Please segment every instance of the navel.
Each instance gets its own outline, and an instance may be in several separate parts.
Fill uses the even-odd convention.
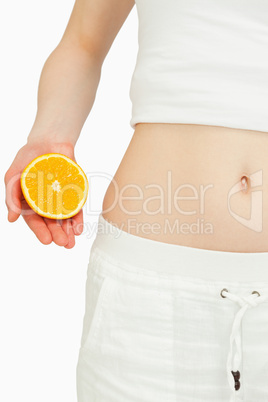
[[[240,181],[241,183],[241,189],[243,192],[247,192],[250,187],[250,178],[245,174],[244,173],[241,177]]]

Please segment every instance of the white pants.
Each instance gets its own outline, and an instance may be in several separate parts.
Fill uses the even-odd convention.
[[[268,253],[242,253],[207,250],[159,242],[130,234],[107,222],[100,213],[98,231],[90,252],[86,289],[86,305],[81,343],[76,371],[78,402],[219,402],[224,401],[263,402],[268,400]]]

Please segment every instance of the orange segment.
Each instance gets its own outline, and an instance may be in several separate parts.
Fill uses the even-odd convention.
[[[21,176],[21,188],[26,201],[33,210],[40,215],[46,217],[53,219],[66,219],[76,215],[83,206],[86,201],[88,192],[88,181],[86,176],[80,166],[76,164],[73,160],[61,154],[50,153],[42,155],[36,158],[29,164],[25,168]]]

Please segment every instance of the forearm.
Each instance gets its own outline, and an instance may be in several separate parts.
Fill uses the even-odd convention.
[[[28,142],[33,142],[37,140],[61,142],[67,142],[75,144],[79,136],[84,123],[93,105],[101,74],[101,64],[95,56],[81,46],[74,43],[65,42],[60,43],[56,48],[49,56],[45,63],[41,73],[38,90],[38,100],[36,117],[32,128],[28,136]]]

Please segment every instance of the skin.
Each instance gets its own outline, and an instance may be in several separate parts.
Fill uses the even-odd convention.
[[[246,252],[263,252],[268,250],[268,216],[267,212],[268,196],[267,186],[268,168],[267,154],[268,148],[268,137],[266,132],[202,125],[186,124],[138,123],[132,138],[112,181],[108,187],[103,202],[103,215],[105,219],[122,229],[135,235],[163,242],[193,247],[225,251]],[[212,231],[207,234],[201,231],[196,233],[187,229],[192,224],[199,221],[211,223]],[[189,186],[188,190],[180,193],[181,197],[196,195],[196,199],[183,199],[174,201],[175,190],[185,185]],[[166,221],[173,228],[177,221],[186,226],[186,230],[176,231],[164,230]],[[167,173],[171,173],[172,183],[168,204]],[[252,175],[256,172],[261,173],[261,183]],[[159,189],[163,189],[163,196],[154,200],[152,198],[161,194]],[[238,216],[246,218],[242,223],[238,220]],[[228,209],[228,195],[231,203]],[[209,187],[202,193],[201,188]],[[235,185],[235,192],[230,196]]]

